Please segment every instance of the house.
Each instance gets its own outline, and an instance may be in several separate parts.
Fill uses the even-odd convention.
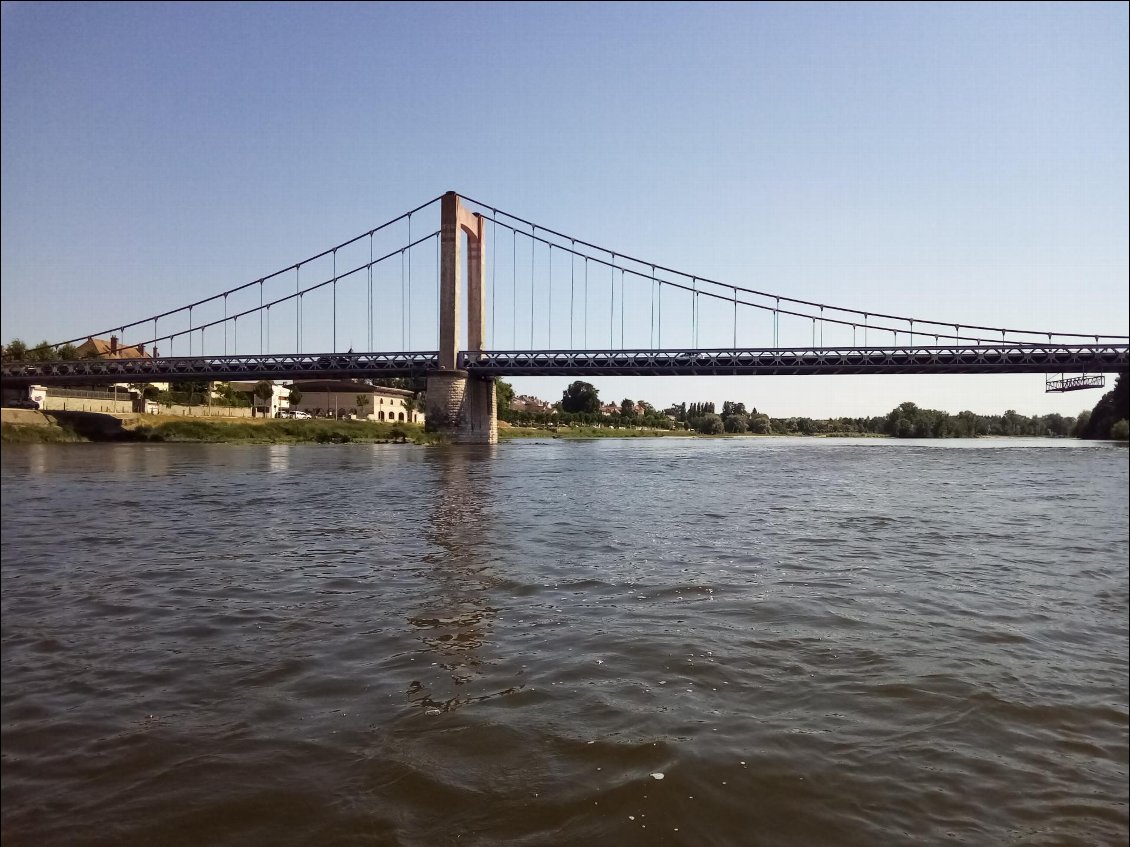
[[[289,404],[292,410],[304,411],[318,417],[352,417],[375,421],[387,421],[424,423],[424,415],[415,409],[415,393],[407,390],[377,386],[362,382],[349,380],[311,380],[296,382],[285,387],[289,390],[295,390],[299,396],[298,402]]]
[[[113,335],[108,339],[88,337],[85,342],[76,348],[77,358],[88,359],[92,358],[120,360],[125,359],[132,359],[155,358],[159,354],[155,348],[152,353],[147,352],[145,343],[127,346],[120,346],[117,335]]]
[[[89,337],[80,345],[76,349],[77,358],[84,359],[130,360],[157,358],[160,355],[156,347],[151,352],[147,351],[145,343],[126,346],[120,345],[117,335],[113,335],[108,339]],[[148,384],[160,391],[169,391],[169,382],[152,382]],[[123,382],[117,384],[120,388],[130,389],[131,384]]]
[[[512,398],[510,405],[510,410],[518,412],[551,412],[555,409],[552,404],[539,398],[529,395],[519,395]]]

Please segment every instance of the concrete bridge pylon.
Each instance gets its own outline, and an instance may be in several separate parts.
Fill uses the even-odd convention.
[[[460,300],[462,273],[462,233],[467,235],[467,357],[472,360],[484,349],[485,298],[484,293],[486,259],[485,242],[485,219],[465,209],[456,192],[447,192],[441,199],[439,333],[439,368],[428,375],[427,383],[426,426],[428,430],[443,433],[454,443],[492,444],[497,442],[497,412],[494,379],[487,377],[471,377],[466,370],[459,369],[461,311]]]

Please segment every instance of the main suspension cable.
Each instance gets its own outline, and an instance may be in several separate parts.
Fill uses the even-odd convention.
[[[868,312],[848,307],[841,307],[763,291],[747,287],[719,281],[681,271],[616,252],[616,256],[642,266],[650,266],[662,272],[724,288],[735,288],[742,293],[818,308],[825,308],[847,314],[864,315],[908,323],[912,321],[916,323],[942,327],[956,326],[953,321],[938,321],[880,313]],[[1078,338],[1121,339],[1126,336],[1116,334],[1066,333],[992,327],[962,323],[957,325],[966,329],[1027,335],[1051,335],[1067,338]],[[538,224],[498,208],[498,213],[512,220],[554,236],[605,254],[613,254],[612,250]],[[459,195],[464,201],[486,208],[496,209],[464,195]],[[681,287],[676,283],[665,280],[661,283]],[[844,325],[856,325],[849,321],[838,321]],[[795,312],[784,311],[785,314],[803,314]],[[945,335],[960,340],[961,336]],[[746,302],[746,305],[756,306],[757,304]]]

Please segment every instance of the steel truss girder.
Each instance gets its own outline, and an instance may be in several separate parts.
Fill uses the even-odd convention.
[[[217,381],[246,380],[405,377],[420,376],[437,369],[438,355],[434,352],[410,352],[406,353],[333,353],[280,355],[173,357],[127,360],[86,360],[4,364],[0,370],[0,380],[5,385],[45,384],[54,385],[132,382]]]
[[[1130,361],[1130,345],[1004,345],[996,346],[929,346],[878,348],[814,348],[711,350],[534,351],[488,352],[466,357],[463,367],[470,372],[486,376],[713,375],[773,375],[1036,373],[1076,373],[1126,370]]]
[[[862,348],[803,348],[723,350],[515,351],[461,353],[458,367],[479,376],[726,375],[1054,373],[1090,373],[1126,371],[1130,365],[1130,345],[1029,345]],[[54,385],[203,380],[215,381],[277,379],[420,377],[439,370],[437,352],[401,352],[397,353],[336,353],[242,356],[209,356],[122,360],[91,360],[5,363],[0,368],[0,383],[11,386],[34,384]]]

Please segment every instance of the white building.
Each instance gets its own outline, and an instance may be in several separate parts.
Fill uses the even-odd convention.
[[[296,390],[300,397],[298,404],[291,404],[289,408],[307,412],[317,417],[345,418],[349,417],[375,421],[384,421],[424,423],[424,414],[415,410],[415,396],[413,392],[400,389],[383,387],[347,380],[316,380],[296,382],[286,388]]]

